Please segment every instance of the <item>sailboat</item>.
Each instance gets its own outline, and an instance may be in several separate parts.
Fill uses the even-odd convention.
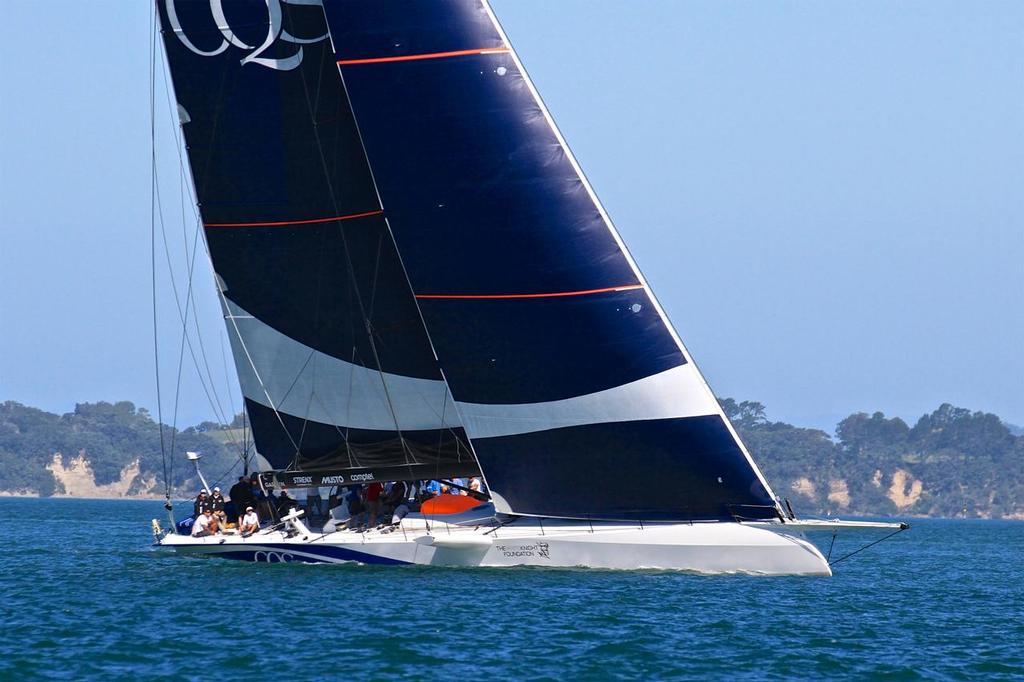
[[[786,511],[735,432],[573,156],[486,0],[156,0],[157,14],[207,245],[256,448],[269,465],[261,481],[299,487],[480,477],[487,495],[448,513],[428,504],[391,527],[355,533],[332,523],[313,529],[298,511],[254,534],[199,537],[158,531],[156,544],[182,553],[269,562],[345,562],[487,566],[532,565],[678,569],[709,573],[831,575],[829,563],[806,532],[894,525],[795,519]]]

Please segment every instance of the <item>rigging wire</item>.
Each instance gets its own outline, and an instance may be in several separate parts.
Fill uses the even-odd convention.
[[[208,403],[220,426],[225,429],[231,426],[217,389],[198,318],[199,307],[195,295],[194,279],[201,231],[201,221],[188,178],[182,151],[182,129],[180,124],[172,126],[178,162],[178,181],[182,223],[182,241],[185,251],[187,267],[187,283],[184,310],[182,306],[163,217],[163,208],[158,179],[156,185],[156,198],[160,216],[165,255],[176,306],[182,326],[182,347],[179,355],[178,376],[176,386],[174,427],[176,427],[179,402],[184,346],[188,347],[193,366]],[[162,73],[169,121],[175,121],[176,115],[172,102],[168,61],[164,59]],[[186,214],[186,195],[190,200],[196,227],[191,238],[192,243],[190,248]],[[231,445],[238,446],[240,458],[244,461],[246,456],[245,445],[231,440]],[[196,344],[193,343],[188,331],[190,314],[196,337]],[[173,458],[175,431],[172,435],[171,453]],[[227,379],[228,397],[233,392]],[[195,345],[199,345],[199,358],[196,353]],[[232,400],[232,420],[235,413]]]
[[[174,469],[174,455],[184,362],[184,349],[188,348],[197,376],[212,410],[223,427],[229,427],[210,366],[197,317],[198,309],[194,292],[194,277],[201,223],[196,203],[192,201],[192,209],[197,223],[190,248],[185,194],[192,198],[192,190],[188,183],[182,152],[182,131],[180,125],[173,127],[179,169],[178,178],[182,225],[182,239],[186,257],[187,275],[186,301],[183,310],[176,279],[164,216],[156,149],[156,81],[158,42],[160,38],[159,18],[155,2],[151,10],[150,60],[149,79],[151,188],[150,204],[151,240],[151,276],[155,370],[157,399],[157,411],[166,505],[170,511],[173,491]],[[180,344],[175,389],[173,416],[169,445],[165,432],[160,365],[157,259],[157,238],[156,231],[158,221],[176,309],[182,325],[182,339]],[[169,120],[173,122],[175,117],[170,90],[169,63],[164,59],[162,73]],[[197,311],[192,320],[203,362],[201,366],[189,333],[189,317],[193,310]],[[245,435],[240,453],[244,467],[247,462],[247,437]]]
[[[196,312],[192,319],[203,367],[201,369],[190,339],[188,340],[190,353],[197,375],[207,396],[207,400],[221,426],[225,428],[229,426],[216,386],[198,319],[198,304],[194,292],[194,282],[195,260],[198,248],[202,225],[201,216],[198,209],[198,203],[191,184],[183,152],[184,141],[180,115],[175,112],[175,106],[171,91],[170,65],[168,59],[163,59],[161,72],[169,121],[178,120],[178,125],[172,126],[178,163],[179,177],[179,194],[181,202],[182,228],[183,243],[188,267],[188,285],[186,297],[186,317],[189,304]],[[186,205],[190,205],[196,228],[192,236],[191,253],[188,244],[189,239],[186,217]],[[168,255],[168,267],[171,272],[172,286],[180,317],[182,317],[180,301],[175,283],[165,233],[165,251]],[[230,378],[226,384],[228,397],[232,394]],[[232,400],[232,419],[235,414]],[[186,194],[189,200],[185,201]]]
[[[218,292],[225,310],[228,314],[226,316],[231,326],[234,330],[241,349],[261,389],[284,432],[294,448],[298,453],[298,446],[284,422],[282,417],[262,378],[242,335],[237,323],[237,315],[233,314],[226,296],[218,286]]]
[[[217,289],[226,318],[229,322],[230,328],[233,329],[240,348],[259,385],[261,390],[284,433],[293,447],[296,460],[300,452],[299,446],[286,424],[278,407],[278,402],[273,399],[254,361],[239,327],[235,315],[227,298],[222,288],[218,283]],[[215,118],[219,115],[221,103],[224,97],[223,78],[216,100],[217,104],[214,108]],[[181,160],[181,146],[179,145],[178,152]]]
[[[194,299],[192,295],[193,285],[194,261],[198,248],[192,250],[192,260],[189,264],[185,306],[182,308],[173,266],[173,260],[167,236],[166,226],[163,219],[163,206],[159,189],[158,173],[154,167],[154,174],[156,189],[156,202],[168,271],[177,309],[182,326],[180,350],[175,388],[174,415],[171,437],[171,451],[173,455],[177,426],[177,417],[180,399],[180,387],[184,361],[184,349],[188,348],[197,372],[197,376],[215,416],[222,424],[226,424],[222,406],[211,391],[212,386],[208,387],[199,364],[192,341],[188,333],[190,315],[194,306],[190,305]]]
[[[400,267],[405,279],[408,290],[413,296],[413,302],[422,328],[441,379],[445,386],[446,396],[450,389],[446,375],[442,367],[435,347],[431,338],[418,300],[415,296],[415,290],[410,279],[388,218],[385,214],[384,222]],[[351,100],[340,65],[336,65],[337,72],[342,84],[342,89],[352,115],[353,121],[367,167],[377,196],[378,204],[383,211],[384,206],[368,155],[362,133],[352,105]],[[485,485],[486,480],[471,441],[467,437],[466,444],[476,464]],[[462,443],[461,439],[455,427],[447,427],[442,419],[441,427],[443,431],[446,427],[455,437],[457,443]],[[335,52],[333,40],[328,30],[329,41],[333,52]],[[306,91],[308,101],[308,88],[303,77],[303,84]],[[318,147],[323,158],[323,152],[318,139]],[[446,411],[447,401],[441,411]],[[407,447],[402,437],[403,448]],[[331,189],[333,198],[333,187],[329,184]],[[461,418],[456,407],[456,414]],[[399,433],[400,439],[403,434]],[[438,461],[437,467],[441,466]]]
[[[248,460],[249,446],[249,423],[247,419],[247,413],[243,406],[243,409],[241,412],[242,418],[243,442],[245,457],[243,464],[245,475],[249,474]]]
[[[343,434],[349,466],[353,467],[353,455],[349,440],[351,419],[352,399],[355,375],[355,370],[354,366],[357,355],[357,348],[353,344],[351,365],[353,365],[349,372],[348,393],[345,405],[346,411]],[[341,428],[338,428],[339,432],[343,432]]]
[[[169,465],[163,425],[159,357],[159,337],[157,300],[156,235],[156,152],[155,107],[155,80],[156,48],[158,25],[155,2],[151,7],[150,61],[149,78],[150,149],[151,171],[150,211],[151,233],[151,285],[153,320],[153,342],[157,408],[157,417],[165,491],[165,505],[170,512],[172,489],[171,476],[172,472]]]
[[[345,227],[339,224],[338,231],[345,254],[346,268],[365,329],[368,343],[380,378],[383,391],[406,460],[406,464],[410,464],[410,451],[404,437],[382,367],[375,339],[372,321],[367,317],[367,312],[355,273],[355,269],[345,232]],[[300,75],[321,165],[325,178],[330,199],[336,215],[341,215],[334,186],[331,177],[322,141],[319,132],[316,110],[319,105],[320,85],[323,79],[323,59],[320,60],[321,69],[317,84],[316,100],[311,99],[309,83],[307,81],[305,71],[300,69]]]
[[[241,450],[243,458],[243,465],[244,473],[248,475],[248,448],[247,425],[245,419],[244,404],[242,408]],[[222,365],[224,373],[225,385],[230,388],[231,382],[228,370],[228,364],[225,349],[225,336],[222,329],[219,336]],[[235,419],[239,413],[236,411],[233,399],[233,392],[229,390],[227,393],[232,416],[232,422],[227,426],[233,437],[235,429],[234,426]]]
[[[313,383],[308,398],[305,410],[307,417],[303,422],[299,435],[298,443],[299,447],[296,456],[296,460],[301,452],[301,447],[304,440],[309,422],[308,416],[310,412],[313,400],[317,398],[315,378],[316,372],[315,351],[312,350],[306,364],[308,364],[309,360],[313,360]]]
[[[218,280],[217,289],[224,316],[233,330],[239,346],[265,397],[287,438],[297,450],[297,446],[263,380],[248,349],[237,322],[237,318]],[[209,141],[212,150],[213,139],[216,135],[216,125],[219,120],[220,106],[224,98],[224,87],[226,76],[226,70],[222,73],[221,86],[215,99],[216,105],[213,109],[214,122],[213,135]],[[197,220],[197,227],[202,224],[201,216],[198,210],[198,200],[199,188],[195,187],[196,192],[191,195],[194,203]],[[179,143],[178,147],[179,165],[184,169],[184,161]],[[204,240],[204,245],[212,264],[212,256],[209,251],[208,243]],[[169,68],[169,61],[165,75],[165,80],[170,83]],[[236,358],[236,365],[241,365],[240,360]],[[243,409],[243,421],[247,418]],[[243,462],[247,461],[243,451]]]
[[[163,205],[159,185],[159,180],[156,176],[156,201],[165,255],[172,291],[182,328],[182,361],[184,353],[184,346],[188,348],[201,385],[211,408],[220,422],[225,423],[223,409],[215,389],[212,373],[207,362],[205,378],[199,364],[194,345],[188,333],[189,322],[191,311],[195,308],[193,290],[194,286],[195,257],[198,251],[198,226],[195,240],[187,267],[187,284],[184,309],[182,306],[166,228],[163,218]],[[200,348],[205,359],[205,351],[200,342]],[[198,322],[193,320],[194,325],[198,331]],[[158,176],[158,171],[154,168],[154,175]],[[185,247],[188,253],[188,244],[186,240]]]

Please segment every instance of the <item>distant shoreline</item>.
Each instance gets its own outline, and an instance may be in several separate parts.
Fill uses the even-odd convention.
[[[45,499],[68,500],[90,500],[147,502],[160,501],[164,499],[162,496],[84,496],[64,495],[60,494],[56,495],[44,496],[37,493],[14,492],[8,491],[0,491],[0,498],[26,498]]]
[[[1024,518],[1015,516],[999,517],[973,517],[969,518],[957,517],[908,515],[895,516],[852,514],[833,516],[808,516],[803,518],[840,519],[904,519],[912,522],[918,520],[982,521],[1009,521],[1022,522]],[[164,497],[150,496],[152,497],[134,496],[110,497],[76,496],[62,495],[44,496],[28,493],[15,493],[7,491],[0,491],[0,498],[29,498],[53,500],[67,500],[82,501],[86,500],[109,501],[148,502],[162,501]],[[191,499],[179,498],[174,502],[183,503],[190,503]]]

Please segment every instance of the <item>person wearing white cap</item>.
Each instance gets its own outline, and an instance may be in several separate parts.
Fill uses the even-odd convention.
[[[225,505],[226,503],[219,487],[214,487],[210,500],[210,507],[213,514],[221,524],[226,523],[227,519],[225,511]]]
[[[241,518],[240,531],[243,536],[247,536],[259,531],[259,521],[258,516],[252,506],[247,506],[243,517]]]

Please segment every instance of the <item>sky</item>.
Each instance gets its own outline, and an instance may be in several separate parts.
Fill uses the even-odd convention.
[[[853,1],[493,0],[493,7],[583,168],[698,365],[718,395],[763,402],[770,418],[828,430],[851,412],[879,410],[912,422],[945,401],[1024,425],[1024,2]],[[55,0],[44,3],[1,0],[6,20],[0,24],[0,397],[62,413],[87,400],[130,400],[156,413],[150,243],[151,153],[149,77],[150,5],[142,0]],[[186,349],[176,423],[190,424],[238,409],[240,392],[224,362],[226,338],[204,252],[200,251],[193,279],[199,329],[218,396],[208,401]],[[155,123],[158,178],[177,284],[184,296],[188,245],[196,225],[181,185],[163,81],[158,76]],[[158,254],[157,324],[164,420],[172,420],[181,329],[161,245]]]

